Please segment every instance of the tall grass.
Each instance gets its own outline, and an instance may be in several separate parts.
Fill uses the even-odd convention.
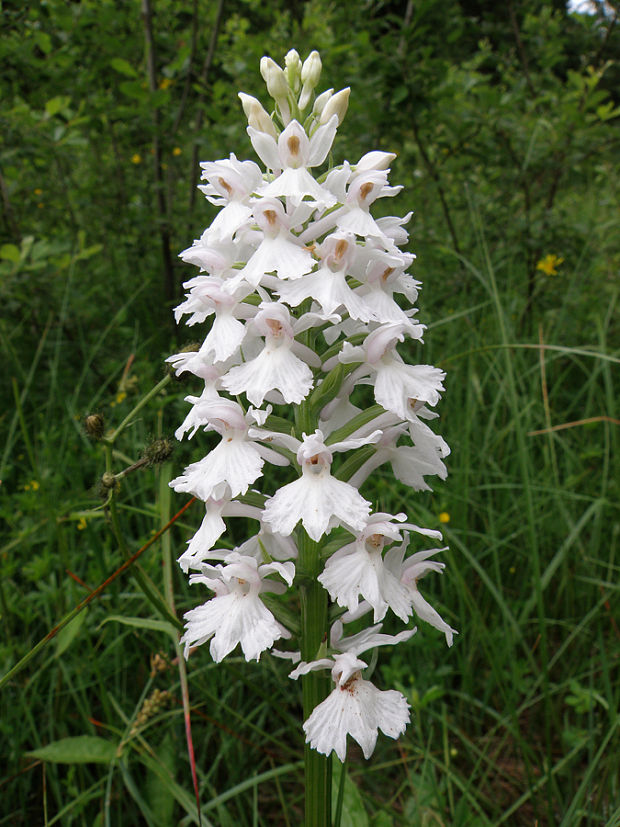
[[[401,688],[413,706],[413,724],[397,745],[383,741],[371,764],[351,752],[343,788],[343,824],[475,827],[490,825],[620,825],[618,724],[620,635],[617,623],[618,543],[617,377],[620,354],[614,325],[618,292],[578,321],[560,302],[554,314],[534,314],[524,327],[517,287],[506,264],[495,270],[473,207],[470,217],[477,239],[475,258],[461,261],[474,286],[421,314],[431,317],[424,359],[449,371],[440,427],[452,449],[448,480],[415,497],[378,471],[364,493],[382,509],[440,527],[439,512],[448,512],[444,576],[421,584],[449,622],[461,631],[451,650],[431,627],[421,628],[410,643],[378,658],[378,682]],[[198,823],[184,724],[184,701],[189,707],[203,825],[297,825],[302,819],[300,697],[283,664],[267,657],[258,667],[233,656],[216,667],[202,649],[189,658],[186,683],[173,627],[156,612],[129,568],[1,688],[2,755],[0,825],[186,825]],[[71,273],[58,315],[49,318],[28,365],[14,357],[24,331],[2,326],[2,348],[11,369],[14,409],[4,412],[2,512],[7,527],[0,555],[0,595],[5,633],[0,651],[3,675],[26,655],[42,637],[125,561],[108,510],[101,507],[96,484],[105,467],[102,448],[87,439],[80,420],[87,411],[102,410],[112,430],[163,374],[152,349],[126,324],[123,307],[93,343],[87,335],[68,344],[64,331],[71,308]],[[167,489],[170,465],[129,475],[123,482],[117,518],[128,555],[136,552],[184,504]],[[197,502],[139,560],[144,575],[178,617],[197,600],[171,563],[202,516]],[[138,413],[113,447],[115,471],[138,460],[148,438],[167,433],[180,418],[186,386],[169,385]],[[90,369],[113,340],[117,367],[101,382]],[[576,271],[560,284],[565,294],[575,290],[585,274]],[[437,292],[441,274],[427,277],[427,290]],[[173,463],[180,468],[188,448],[179,449]]]

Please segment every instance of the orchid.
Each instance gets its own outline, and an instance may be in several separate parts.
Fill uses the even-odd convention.
[[[185,656],[208,641],[212,658],[219,663],[239,646],[246,660],[257,660],[267,651],[298,663],[290,677],[302,679],[308,767],[333,751],[344,762],[348,735],[359,743],[366,759],[372,755],[380,731],[394,739],[403,733],[410,719],[408,701],[399,691],[380,689],[361,676],[368,664],[358,656],[371,648],[408,642],[416,630],[410,627],[394,635],[381,634],[379,623],[390,611],[407,625],[414,614],[444,634],[450,647],[455,631],[418,591],[418,580],[429,572],[441,572],[444,564],[431,559],[440,549],[408,552],[411,533],[441,541],[441,532],[411,523],[405,515],[374,511],[369,480],[390,468],[397,479],[414,490],[429,489],[429,477],[446,478],[447,444],[429,425],[444,388],[444,371],[428,364],[409,364],[397,348],[410,340],[421,342],[425,327],[415,319],[419,283],[407,271],[416,257],[400,248],[408,242],[407,217],[371,215],[376,199],[394,197],[402,189],[388,184],[393,153],[371,150],[356,163],[332,164],[334,139],[348,106],[349,89],[315,95],[322,63],[315,51],[304,61],[291,49],[282,70],[270,57],[261,60],[261,72],[275,103],[271,115],[257,99],[240,93],[250,141],[264,167],[235,157],[203,163],[201,191],[221,212],[181,258],[201,272],[184,283],[186,295],[175,311],[176,321],[202,331],[202,342],[167,359],[176,374],[190,373],[202,381],[202,392],[184,397],[191,407],[175,436],[198,443],[204,432],[219,437],[209,452],[191,463],[170,483],[174,490],[191,494],[204,502],[204,519],[177,561],[192,583],[206,586],[214,595],[185,614]],[[251,519],[254,533],[232,550],[217,547],[233,518]],[[315,769],[306,796],[325,799],[320,820],[309,814],[308,827],[327,825],[329,808],[322,772]],[[291,589],[300,594],[300,634],[290,620]],[[345,635],[345,625],[361,622],[372,611],[374,626]],[[334,689],[329,694],[315,672],[330,669]],[[296,639],[297,650],[274,649],[274,643]],[[328,639],[328,601],[337,614]],[[277,486],[268,470],[279,466]]]

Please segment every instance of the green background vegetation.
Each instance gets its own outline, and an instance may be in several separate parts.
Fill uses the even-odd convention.
[[[420,317],[428,326],[425,349],[408,354],[449,372],[439,428],[452,448],[448,479],[422,495],[405,491],[381,470],[364,493],[383,509],[437,528],[442,511],[449,514],[445,576],[425,579],[422,590],[460,634],[449,651],[440,633],[425,625],[409,644],[381,652],[374,677],[380,686],[401,688],[413,707],[412,725],[397,744],[382,737],[369,764],[352,751],[342,824],[363,826],[620,825],[618,717],[620,633],[617,622],[619,557],[617,376],[620,358],[618,214],[620,37],[611,3],[594,15],[568,15],[561,2],[458,0],[341,3],[178,0],[2,2],[0,149],[0,346],[2,353],[0,511],[4,529],[0,549],[1,675],[17,664],[54,625],[146,542],[184,503],[166,483],[206,442],[179,446],[170,462],[123,479],[114,520],[99,507],[98,481],[106,467],[104,450],[85,436],[84,415],[99,411],[113,430],[163,375],[163,359],[192,338],[174,327],[171,310],[192,270],[176,259],[216,214],[195,189],[198,160],[253,157],[236,92],[265,97],[257,63],[264,53],[281,62],[288,48],[320,50],[324,67],[321,88],[352,86],[351,106],[333,149],[336,163],[377,148],[398,152],[391,180],[406,187],[388,211],[414,211],[410,248],[419,256],[412,273],[423,282]],[[119,577],[0,690],[0,825],[186,825],[198,823],[184,733],[183,697],[189,698],[204,825],[298,825],[303,801],[298,686],[286,678],[287,666],[266,656],[258,667],[234,656],[215,668],[205,648],[188,660],[188,691],[168,617],[144,597],[156,588],[180,617],[200,596],[169,560],[177,557],[202,515],[198,503]],[[193,383],[166,385],[119,436],[108,458],[115,472],[139,459],[149,439],[171,433],[185,414],[183,396],[198,389]]]

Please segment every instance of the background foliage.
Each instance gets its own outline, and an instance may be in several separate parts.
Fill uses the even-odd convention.
[[[413,725],[397,745],[384,739],[370,764],[351,755],[343,825],[619,825],[618,758],[618,540],[617,380],[620,351],[618,316],[619,43],[614,3],[600,4],[593,15],[569,14],[561,2],[462,0],[390,2],[148,0],[2,3],[0,150],[0,258],[2,405],[0,596],[3,627],[0,661],[3,674],[182,506],[165,485],[192,453],[181,445],[169,463],[124,478],[115,519],[99,503],[105,452],[83,430],[84,415],[100,411],[112,431],[163,375],[163,358],[188,340],[173,327],[171,310],[190,271],[175,258],[214,216],[195,188],[198,160],[251,156],[236,91],[263,96],[257,61],[266,53],[280,61],[289,47],[322,52],[324,87],[352,86],[351,107],[336,144],[336,162],[378,147],[398,153],[391,180],[406,187],[390,211],[414,211],[411,246],[419,258],[413,273],[424,282],[420,318],[430,326],[420,358],[449,371],[440,429],[453,449],[448,481],[415,498],[379,474],[369,494],[384,511],[406,510],[413,520],[444,528],[450,546],[445,577],[423,585],[442,613],[461,632],[451,651],[429,626],[377,664],[377,682],[402,689],[413,706]],[[183,576],[160,562],[177,556],[201,515],[195,505],[130,570],[119,577],[2,689],[0,825],[198,824],[183,724],[184,683],[169,617],[197,603]],[[232,657],[216,669],[201,650],[189,660],[189,698],[204,825],[301,823],[299,696],[284,667],[267,658],[257,667]],[[170,433],[181,420],[187,387],[169,383],[119,435],[108,458],[115,472],[136,462],[150,439]],[[145,590],[164,595],[162,611],[145,598]]]

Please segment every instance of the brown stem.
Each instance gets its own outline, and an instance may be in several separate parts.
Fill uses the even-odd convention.
[[[162,166],[162,153],[160,137],[160,118],[159,105],[154,105],[153,110],[153,146],[155,187],[160,224],[159,230],[164,268],[164,291],[167,301],[173,301],[175,293],[175,286],[173,260],[171,254],[170,235],[164,176]],[[153,14],[151,0],[142,0],[142,14],[144,30],[148,82],[150,91],[154,93],[157,89],[156,57],[152,23]]]
[[[21,235],[10,200],[5,180],[0,169],[0,197],[1,197],[4,210],[4,216],[12,237],[17,243],[21,242]]]
[[[224,0],[218,0],[216,12],[208,48],[199,79],[202,90],[197,102],[198,106],[195,131],[198,136],[202,128],[203,116],[203,110],[202,105],[205,99],[207,83],[215,52],[216,45],[223,13]],[[190,183],[189,213],[191,214],[195,205],[198,176],[198,142],[195,140],[192,151]],[[191,233],[191,226],[189,232]]]
[[[177,132],[183,119],[192,84],[193,72],[197,49],[198,31],[198,9],[197,0],[193,0],[192,9],[192,19],[191,40],[190,53],[188,63],[187,72],[181,99],[170,134],[174,136]]]
[[[439,173],[427,152],[421,139],[418,130],[415,120],[412,120],[412,126],[414,138],[419,151],[425,166],[428,172],[435,184],[444,216],[452,241],[453,247],[459,259],[461,271],[464,272],[464,269],[461,256],[462,256],[458,239],[447,202]]]
[[[536,92],[530,74],[527,56],[522,39],[512,0],[509,0],[508,5],[512,28],[516,43],[520,61],[523,69],[525,80],[531,95],[535,98]]]

